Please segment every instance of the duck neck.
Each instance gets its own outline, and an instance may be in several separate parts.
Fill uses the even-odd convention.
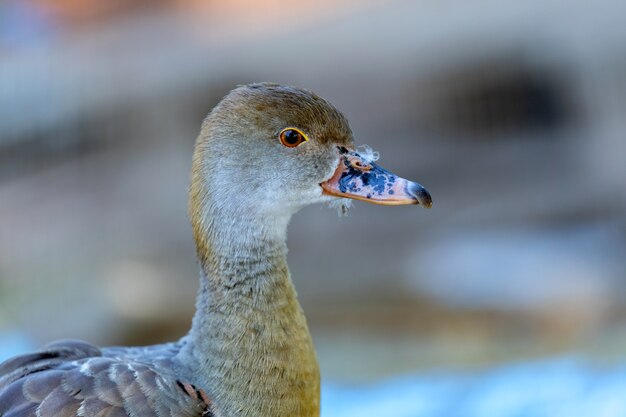
[[[244,216],[240,213],[220,216],[212,215],[201,238],[196,233],[201,269],[197,306],[186,348],[200,377],[221,416],[272,417],[319,417],[319,370],[312,342],[302,310],[297,300],[286,262],[286,231],[290,216]]]

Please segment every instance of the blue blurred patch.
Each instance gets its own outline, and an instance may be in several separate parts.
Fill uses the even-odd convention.
[[[478,373],[434,373],[398,378],[367,386],[345,386],[327,383],[323,386],[322,417],[529,417],[626,417],[626,367],[596,367],[574,358],[565,358],[555,360],[509,365]]]
[[[0,2],[0,46],[21,47],[32,45],[41,45],[49,42],[58,31],[57,25],[53,20],[51,15],[45,13],[44,8],[18,0],[5,0]]]
[[[29,352],[35,350],[36,347],[32,340],[31,340],[19,333],[15,332],[9,332],[5,333],[0,333],[0,362],[1,362],[13,356]]]

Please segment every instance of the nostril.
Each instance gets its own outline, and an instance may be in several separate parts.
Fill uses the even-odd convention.
[[[361,161],[357,160],[352,160],[351,164],[353,168],[355,168],[363,171],[367,171],[371,170],[371,165],[367,164],[363,164]]]
[[[420,205],[426,208],[432,208],[432,198],[429,192],[421,185],[417,183],[412,182],[407,186],[409,194],[417,200]]]

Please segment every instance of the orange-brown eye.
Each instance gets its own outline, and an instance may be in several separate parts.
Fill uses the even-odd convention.
[[[308,140],[308,139],[302,132],[297,129],[293,128],[284,128],[280,133],[279,137],[282,144],[287,147],[294,147],[298,146],[304,142]]]

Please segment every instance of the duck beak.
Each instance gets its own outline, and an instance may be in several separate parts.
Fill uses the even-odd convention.
[[[323,190],[323,194],[365,201],[383,205],[397,205],[418,204],[426,208],[432,207],[432,200],[428,191],[421,185],[397,176],[365,158],[358,153],[344,148],[340,148],[341,154],[339,164],[332,177],[320,184]]]

